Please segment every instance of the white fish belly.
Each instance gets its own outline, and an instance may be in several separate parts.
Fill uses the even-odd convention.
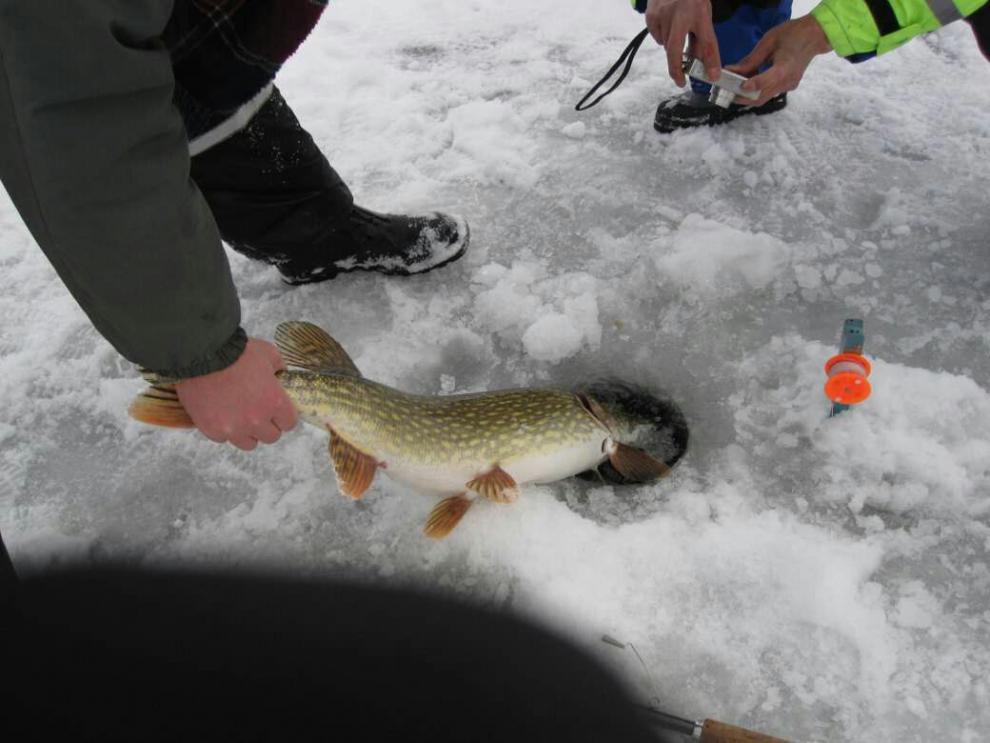
[[[604,460],[606,455],[603,451],[604,436],[550,452],[516,458],[497,463],[519,484],[553,482],[579,473],[596,466]],[[495,462],[449,466],[428,466],[405,462],[389,462],[385,471],[390,478],[426,493],[452,495],[464,492],[468,482],[491,469]]]
[[[393,463],[389,462],[384,471],[389,478],[427,494],[453,495],[465,492],[465,484],[478,475],[474,469],[465,467],[461,468],[426,466],[407,463]]]
[[[519,484],[530,483],[547,483],[566,478],[587,470],[600,464],[606,457],[603,447],[604,437],[593,439],[546,454],[529,456],[506,462],[501,465]]]

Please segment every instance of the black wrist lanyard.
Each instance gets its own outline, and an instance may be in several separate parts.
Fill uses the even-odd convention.
[[[581,99],[575,107],[576,111],[584,111],[594,106],[611,93],[622,83],[628,74],[636,54],[649,31],[645,27],[627,46],[619,58],[600,81]],[[602,93],[590,103],[586,103],[615,73],[624,63],[625,66],[617,80],[606,91]]]

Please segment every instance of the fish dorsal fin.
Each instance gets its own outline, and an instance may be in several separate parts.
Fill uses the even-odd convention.
[[[173,386],[178,380],[140,366],[138,370],[144,380],[151,386],[159,386],[168,387]]]
[[[150,387],[138,395],[129,407],[129,414],[138,421],[152,425],[174,428],[190,428],[195,426],[191,418],[184,408],[173,385],[162,384]]]
[[[641,449],[620,443],[614,443],[608,455],[610,464],[622,475],[630,480],[637,482],[646,482],[660,478],[670,473],[670,467]]]
[[[378,467],[378,462],[372,457],[360,451],[330,429],[330,456],[337,477],[339,489],[343,494],[355,499],[360,499],[371,485]]]
[[[275,342],[286,364],[310,371],[343,374],[356,377],[362,376],[353,361],[339,343],[320,327],[306,321],[291,321],[282,323],[276,328]]]
[[[471,505],[473,501],[464,495],[460,494],[443,500],[432,509],[424,529],[424,534],[428,537],[434,539],[441,539],[445,537],[455,528]]]
[[[466,484],[467,489],[471,490],[494,502],[501,503],[511,503],[518,499],[519,493],[516,481],[497,465],[491,471],[472,480]]]

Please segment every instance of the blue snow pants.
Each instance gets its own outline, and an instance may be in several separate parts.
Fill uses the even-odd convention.
[[[721,60],[723,67],[740,61],[752,50],[763,36],[772,28],[790,19],[792,0],[781,0],[778,4],[765,8],[745,4],[741,5],[727,19],[714,24]],[[691,80],[692,88],[699,93],[707,93],[710,88],[707,84]],[[713,16],[719,18],[718,0],[713,0]]]

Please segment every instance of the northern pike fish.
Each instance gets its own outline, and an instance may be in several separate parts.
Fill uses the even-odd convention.
[[[275,374],[304,421],[329,432],[330,456],[341,493],[357,500],[367,491],[379,469],[393,479],[425,493],[444,496],[430,514],[423,532],[433,539],[447,536],[479,496],[496,503],[512,503],[519,497],[519,485],[550,482],[606,466],[613,482],[646,482],[666,475],[687,446],[687,430],[677,406],[664,406],[658,414],[638,415],[615,394],[615,387],[590,386],[587,391],[527,388],[471,394],[428,396],[406,393],[365,378],[342,347],[326,331],[311,323],[296,321],[279,324],[274,340],[289,369]],[[173,387],[146,375],[153,386],[139,395],[130,407],[131,416],[143,422],[172,427],[192,427]],[[673,417],[674,447],[666,461],[620,439],[635,436],[635,429],[655,425],[659,416]]]

